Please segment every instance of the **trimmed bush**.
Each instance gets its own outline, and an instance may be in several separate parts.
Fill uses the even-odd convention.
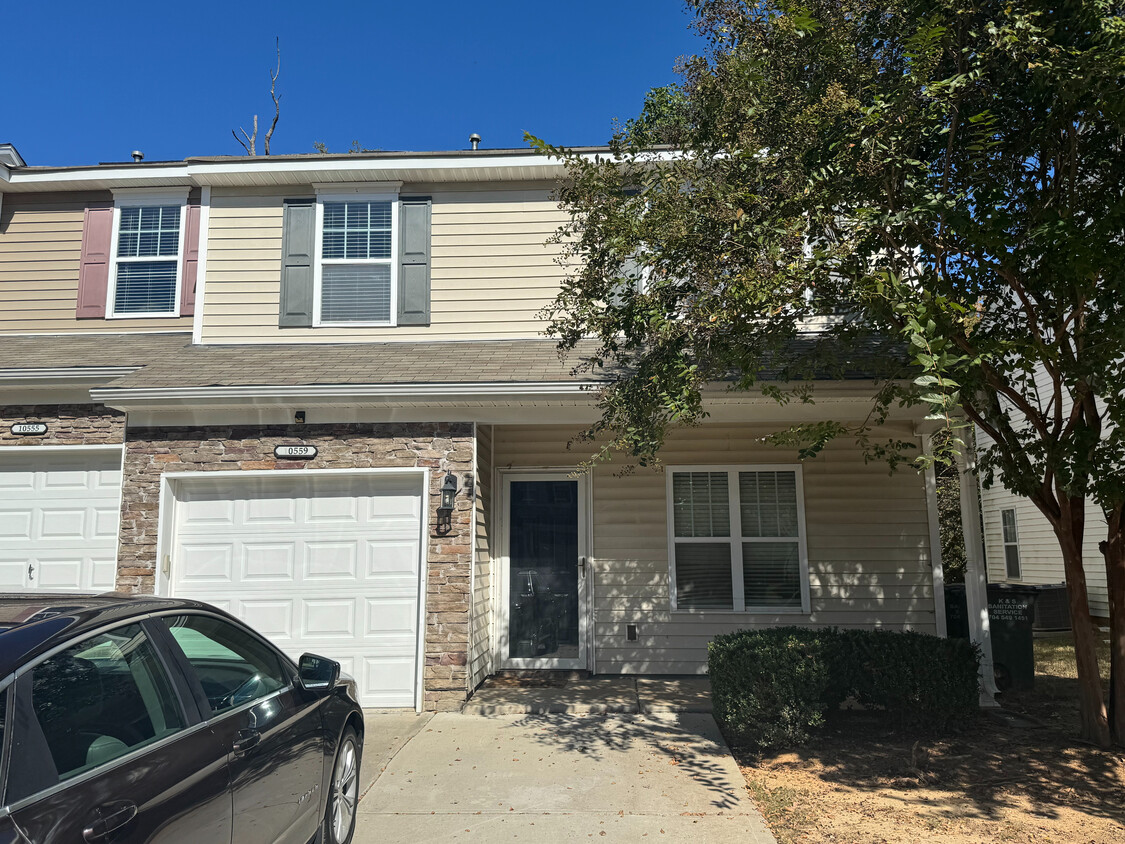
[[[715,715],[732,739],[765,749],[799,745],[825,723],[825,716],[850,696],[867,708],[885,710],[895,726],[940,729],[973,716],[978,706],[979,652],[966,640],[944,639],[921,633],[785,627],[743,631],[719,636],[709,645],[709,671]]]
[[[719,636],[709,644],[708,668],[715,716],[725,726],[730,737],[760,747],[792,746],[807,741],[810,731],[823,725],[825,713],[832,698],[839,705],[838,689],[833,689],[833,677],[829,668],[835,644],[835,631],[792,627],[737,632]]]
[[[942,729],[971,717],[979,708],[979,651],[967,639],[944,639],[922,633],[861,630],[838,631],[838,667],[847,679],[848,693],[866,708],[884,709],[899,728]]]

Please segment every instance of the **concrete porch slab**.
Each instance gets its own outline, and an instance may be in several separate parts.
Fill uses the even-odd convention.
[[[637,693],[641,711],[645,713],[709,713],[713,711],[709,678],[701,675],[684,675],[680,676],[640,676],[636,677]]]
[[[712,711],[709,680],[704,676],[661,676],[600,675],[591,677],[571,677],[558,685],[547,687],[523,686],[491,678],[483,683],[461,710],[470,715],[564,714],[583,715],[657,713],[708,713]]]

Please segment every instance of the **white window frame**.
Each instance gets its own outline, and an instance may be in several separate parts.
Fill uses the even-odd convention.
[[[189,188],[185,187],[181,190],[170,190],[166,188],[147,190],[114,191],[114,213],[112,227],[106,310],[107,319],[179,318],[180,314],[187,221],[187,203]],[[177,267],[173,310],[165,312],[133,312],[118,314],[114,308],[119,259],[118,248],[121,212],[124,207],[155,206],[165,206],[178,205],[180,209],[180,217],[178,246],[175,258]],[[143,258],[127,258],[119,260],[128,263],[138,263],[146,261],[168,261],[168,256],[147,256]]]
[[[370,327],[396,327],[397,321],[398,278],[399,273],[400,207],[399,183],[385,184],[359,185],[349,189],[337,185],[325,190],[317,189],[315,232],[313,327],[365,328]],[[391,205],[390,304],[388,321],[366,321],[330,322],[322,320],[322,288],[323,264],[342,265],[364,265],[383,262],[387,259],[322,259],[324,212],[324,203],[329,202],[369,202],[389,201]]]
[[[665,467],[670,606],[673,612],[688,614],[745,614],[808,615],[811,611],[810,582],[802,468],[801,464],[763,464],[713,465],[673,465]],[[738,475],[742,472],[793,472],[795,476],[797,507],[799,568],[801,595],[801,606],[749,606],[745,604],[742,543],[747,542],[772,542],[792,540],[792,537],[742,537]],[[732,609],[708,608],[679,608],[677,600],[676,547],[677,543],[714,543],[728,542],[731,547],[731,571],[733,594],[733,605]],[[679,537],[675,536],[673,481],[674,474],[693,472],[726,473],[728,486],[728,505],[730,509],[730,537]]]
[[[1016,508],[1001,508],[1000,513],[1000,523],[1001,543],[1003,550],[1004,575],[1007,580],[1022,580],[1022,557],[1020,552],[1018,522],[1018,512]],[[1017,574],[1013,575],[1009,572],[1007,551],[1008,547],[1014,547],[1016,552]],[[1012,527],[1014,539],[1009,541],[1005,533],[1004,516],[1008,512],[1012,513]]]

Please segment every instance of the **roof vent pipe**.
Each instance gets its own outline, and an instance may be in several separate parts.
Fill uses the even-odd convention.
[[[136,163],[140,163],[144,158],[144,154],[139,150],[134,150],[131,154],[132,159]]]
[[[477,150],[481,141],[481,136],[476,133],[472,133],[469,138],[472,150]]]

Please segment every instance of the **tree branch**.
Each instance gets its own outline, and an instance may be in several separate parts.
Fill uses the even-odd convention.
[[[277,61],[277,67],[276,71],[271,71],[271,86],[270,91],[275,107],[275,114],[270,127],[264,137],[264,155],[270,156],[270,141],[279,119],[280,111],[279,102],[281,97],[275,93],[275,88],[277,79],[280,73],[280,53],[279,38],[276,39]]]

